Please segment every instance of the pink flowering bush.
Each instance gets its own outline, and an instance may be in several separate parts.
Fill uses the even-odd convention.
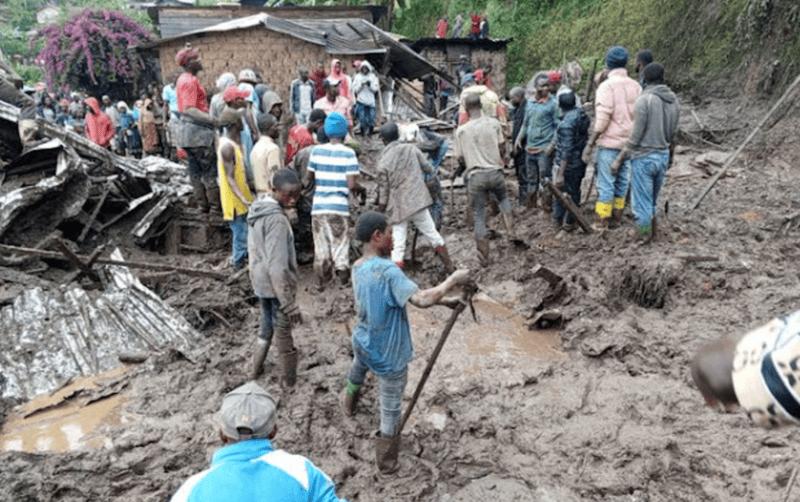
[[[50,25],[39,32],[33,42],[43,41],[43,47],[35,59],[44,69],[45,77],[50,88],[67,86],[86,90],[96,95],[103,93],[126,94],[122,88],[134,82],[144,67],[140,57],[128,48],[150,40],[150,32],[120,12],[87,9],[69,19],[62,25]]]

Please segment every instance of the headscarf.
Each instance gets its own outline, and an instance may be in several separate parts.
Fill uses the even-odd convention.
[[[331,64],[331,69],[328,78],[339,81],[339,90],[341,95],[350,99],[350,95],[349,80],[347,74],[341,69],[337,71],[336,68],[337,63],[342,67],[341,61],[338,59],[332,59]]]
[[[629,56],[628,50],[621,46],[614,46],[609,49],[606,56],[606,67],[611,70],[619,68],[624,68],[627,64]]]
[[[220,92],[224,92],[228,88],[235,85],[237,82],[236,76],[233,73],[227,72],[220,75],[216,81],[216,87]]]
[[[338,112],[331,112],[326,118],[324,124],[324,131],[327,137],[332,138],[338,138],[342,139],[346,137],[348,130],[348,122],[345,116]]]

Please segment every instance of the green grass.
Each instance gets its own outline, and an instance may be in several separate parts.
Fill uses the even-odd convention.
[[[557,67],[565,60],[579,59],[588,73],[595,58],[602,58],[608,47],[618,44],[623,45],[633,53],[645,47],[653,50],[657,60],[666,64],[669,78],[680,86],[696,88],[722,81],[727,77],[740,78],[745,69],[772,60],[781,60],[776,78],[780,87],[793,78],[792,72],[800,71],[800,30],[795,29],[800,18],[800,9],[793,0],[773,0],[768,8],[757,0],[443,0],[411,0],[410,5],[398,13],[394,30],[412,38],[432,36],[437,18],[445,13],[452,20],[457,13],[466,14],[473,11],[489,14],[492,38],[513,38],[508,48],[509,61],[508,82],[524,82],[537,70]]]

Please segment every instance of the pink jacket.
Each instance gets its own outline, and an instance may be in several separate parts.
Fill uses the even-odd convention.
[[[607,80],[598,87],[596,95],[594,131],[601,133],[596,143],[601,147],[615,149],[623,148],[632,131],[634,115],[634,107],[636,100],[641,93],[641,87],[639,83],[629,77],[625,68],[618,68],[610,72]]]

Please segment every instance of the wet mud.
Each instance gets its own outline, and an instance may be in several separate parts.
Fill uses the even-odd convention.
[[[279,388],[273,352],[261,382],[280,399],[276,446],[307,456],[335,479],[340,497],[362,501],[466,501],[483,500],[582,501],[728,501],[781,500],[800,451],[798,429],[754,429],[743,413],[721,413],[706,407],[689,374],[689,362],[696,348],[723,335],[742,332],[796,308],[800,297],[800,231],[786,218],[800,209],[792,188],[799,182],[800,147],[790,140],[798,124],[788,119],[757,144],[692,214],[686,208],[708,176],[690,164],[705,148],[684,145],[662,195],[670,207],[657,242],[642,246],[627,234],[632,222],[601,236],[556,232],[546,216],[518,211],[519,231],[530,239],[532,249],[520,252],[501,238],[491,241],[492,265],[478,275],[481,293],[476,299],[477,324],[467,309],[458,320],[405,431],[398,474],[388,477],[377,475],[371,438],[378,425],[375,379],[369,378],[355,417],[346,420],[338,405],[351,357],[352,296],[348,289],[332,285],[323,295],[310,292],[310,267],[302,268],[305,284],[299,303],[307,320],[294,334],[301,353],[297,385],[291,392]],[[223,395],[243,381],[258,325],[258,313],[246,279],[234,285],[170,275],[143,280],[205,335],[192,361],[175,352],[156,355],[124,373],[118,423],[101,423],[92,433],[103,438],[102,446],[82,445],[65,452],[37,452],[35,446],[0,453],[2,500],[166,500],[187,477],[205,468],[219,443],[213,419]],[[411,365],[406,398],[410,397],[450,311],[442,306],[426,310],[410,308],[416,356]],[[445,236],[456,264],[478,268],[469,227],[446,199]],[[442,272],[434,255],[422,242],[409,274],[423,286],[431,285]],[[557,310],[564,322],[560,329],[529,329],[539,313]],[[749,123],[747,117],[733,113],[737,104],[723,103],[704,116]],[[225,255],[175,257],[194,266],[216,266]],[[533,274],[539,264],[563,278],[558,287]],[[456,192],[456,207],[464,208],[463,190]],[[502,231],[497,217],[489,225]],[[15,424],[15,409],[6,424]]]

